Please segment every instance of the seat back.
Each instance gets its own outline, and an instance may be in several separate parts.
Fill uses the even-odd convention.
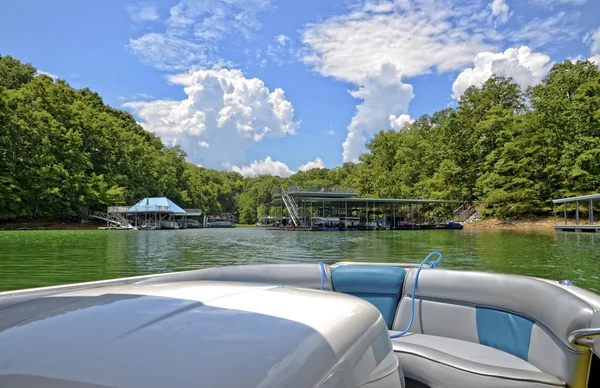
[[[345,293],[359,297],[373,304],[379,309],[389,328],[391,328],[399,301],[406,272],[405,268],[390,266],[373,266],[351,265],[343,265],[333,269],[331,277],[334,291]]]
[[[411,332],[421,333],[465,340],[497,348],[527,361],[541,370],[557,377],[574,387],[586,387],[590,359],[590,350],[569,343],[568,336],[573,330],[589,327],[596,307],[580,298],[560,284],[521,276],[433,269],[421,270],[415,297],[415,316]],[[409,321],[415,270],[409,270],[404,286],[404,293],[393,324],[393,329],[400,331],[405,329]]]
[[[323,274],[319,264],[314,264],[268,264],[216,267],[170,274],[148,279],[141,282],[144,283],[158,283],[184,281],[196,281],[200,280],[217,281],[244,282],[273,284],[277,284],[295,287],[304,288],[320,289],[322,277],[324,290],[332,290],[331,277],[331,269],[329,265],[323,265]]]

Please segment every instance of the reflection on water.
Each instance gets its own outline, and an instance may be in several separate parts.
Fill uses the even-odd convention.
[[[34,287],[154,273],[185,270],[224,265],[290,262],[315,262],[321,259],[328,263],[343,261],[418,262],[433,250],[440,250],[444,256],[441,267],[510,273],[558,279],[571,279],[574,284],[600,293],[600,252],[596,247],[600,242],[595,234],[580,233],[486,230],[439,231],[319,232],[296,232],[270,231],[260,228],[236,228],[232,229],[200,229],[157,231],[14,231],[0,232],[0,290]]]

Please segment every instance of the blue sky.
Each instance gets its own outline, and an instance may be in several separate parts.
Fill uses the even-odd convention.
[[[109,105],[130,111],[146,129],[159,135],[167,145],[180,144],[186,151],[191,162],[211,168],[237,171],[246,176],[261,174],[291,175],[294,171],[341,165],[345,161],[356,161],[368,139],[380,130],[402,130],[402,126],[422,115],[454,105],[468,86],[481,84],[493,73],[514,78],[523,88],[538,83],[553,64],[568,58],[590,59],[600,64],[600,2],[596,0],[365,0],[293,1],[262,0],[78,1],[19,0],[0,3],[0,53],[34,64],[39,70],[67,80],[75,88],[87,87],[99,93]]]

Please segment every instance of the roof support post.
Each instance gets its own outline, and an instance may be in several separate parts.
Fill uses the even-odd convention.
[[[592,225],[594,224],[593,207],[593,201],[594,200],[590,199],[589,204],[589,224]]]
[[[565,225],[569,224],[567,222],[567,204],[565,201],[564,206],[564,217]]]
[[[579,201],[576,201],[576,225],[579,225]]]

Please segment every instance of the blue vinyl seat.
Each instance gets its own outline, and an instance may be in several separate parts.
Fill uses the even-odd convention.
[[[361,298],[371,303],[379,309],[389,329],[391,329],[394,318],[399,301],[406,272],[403,268],[391,266],[370,266],[348,265],[334,268],[331,276],[334,291],[345,293]]]

